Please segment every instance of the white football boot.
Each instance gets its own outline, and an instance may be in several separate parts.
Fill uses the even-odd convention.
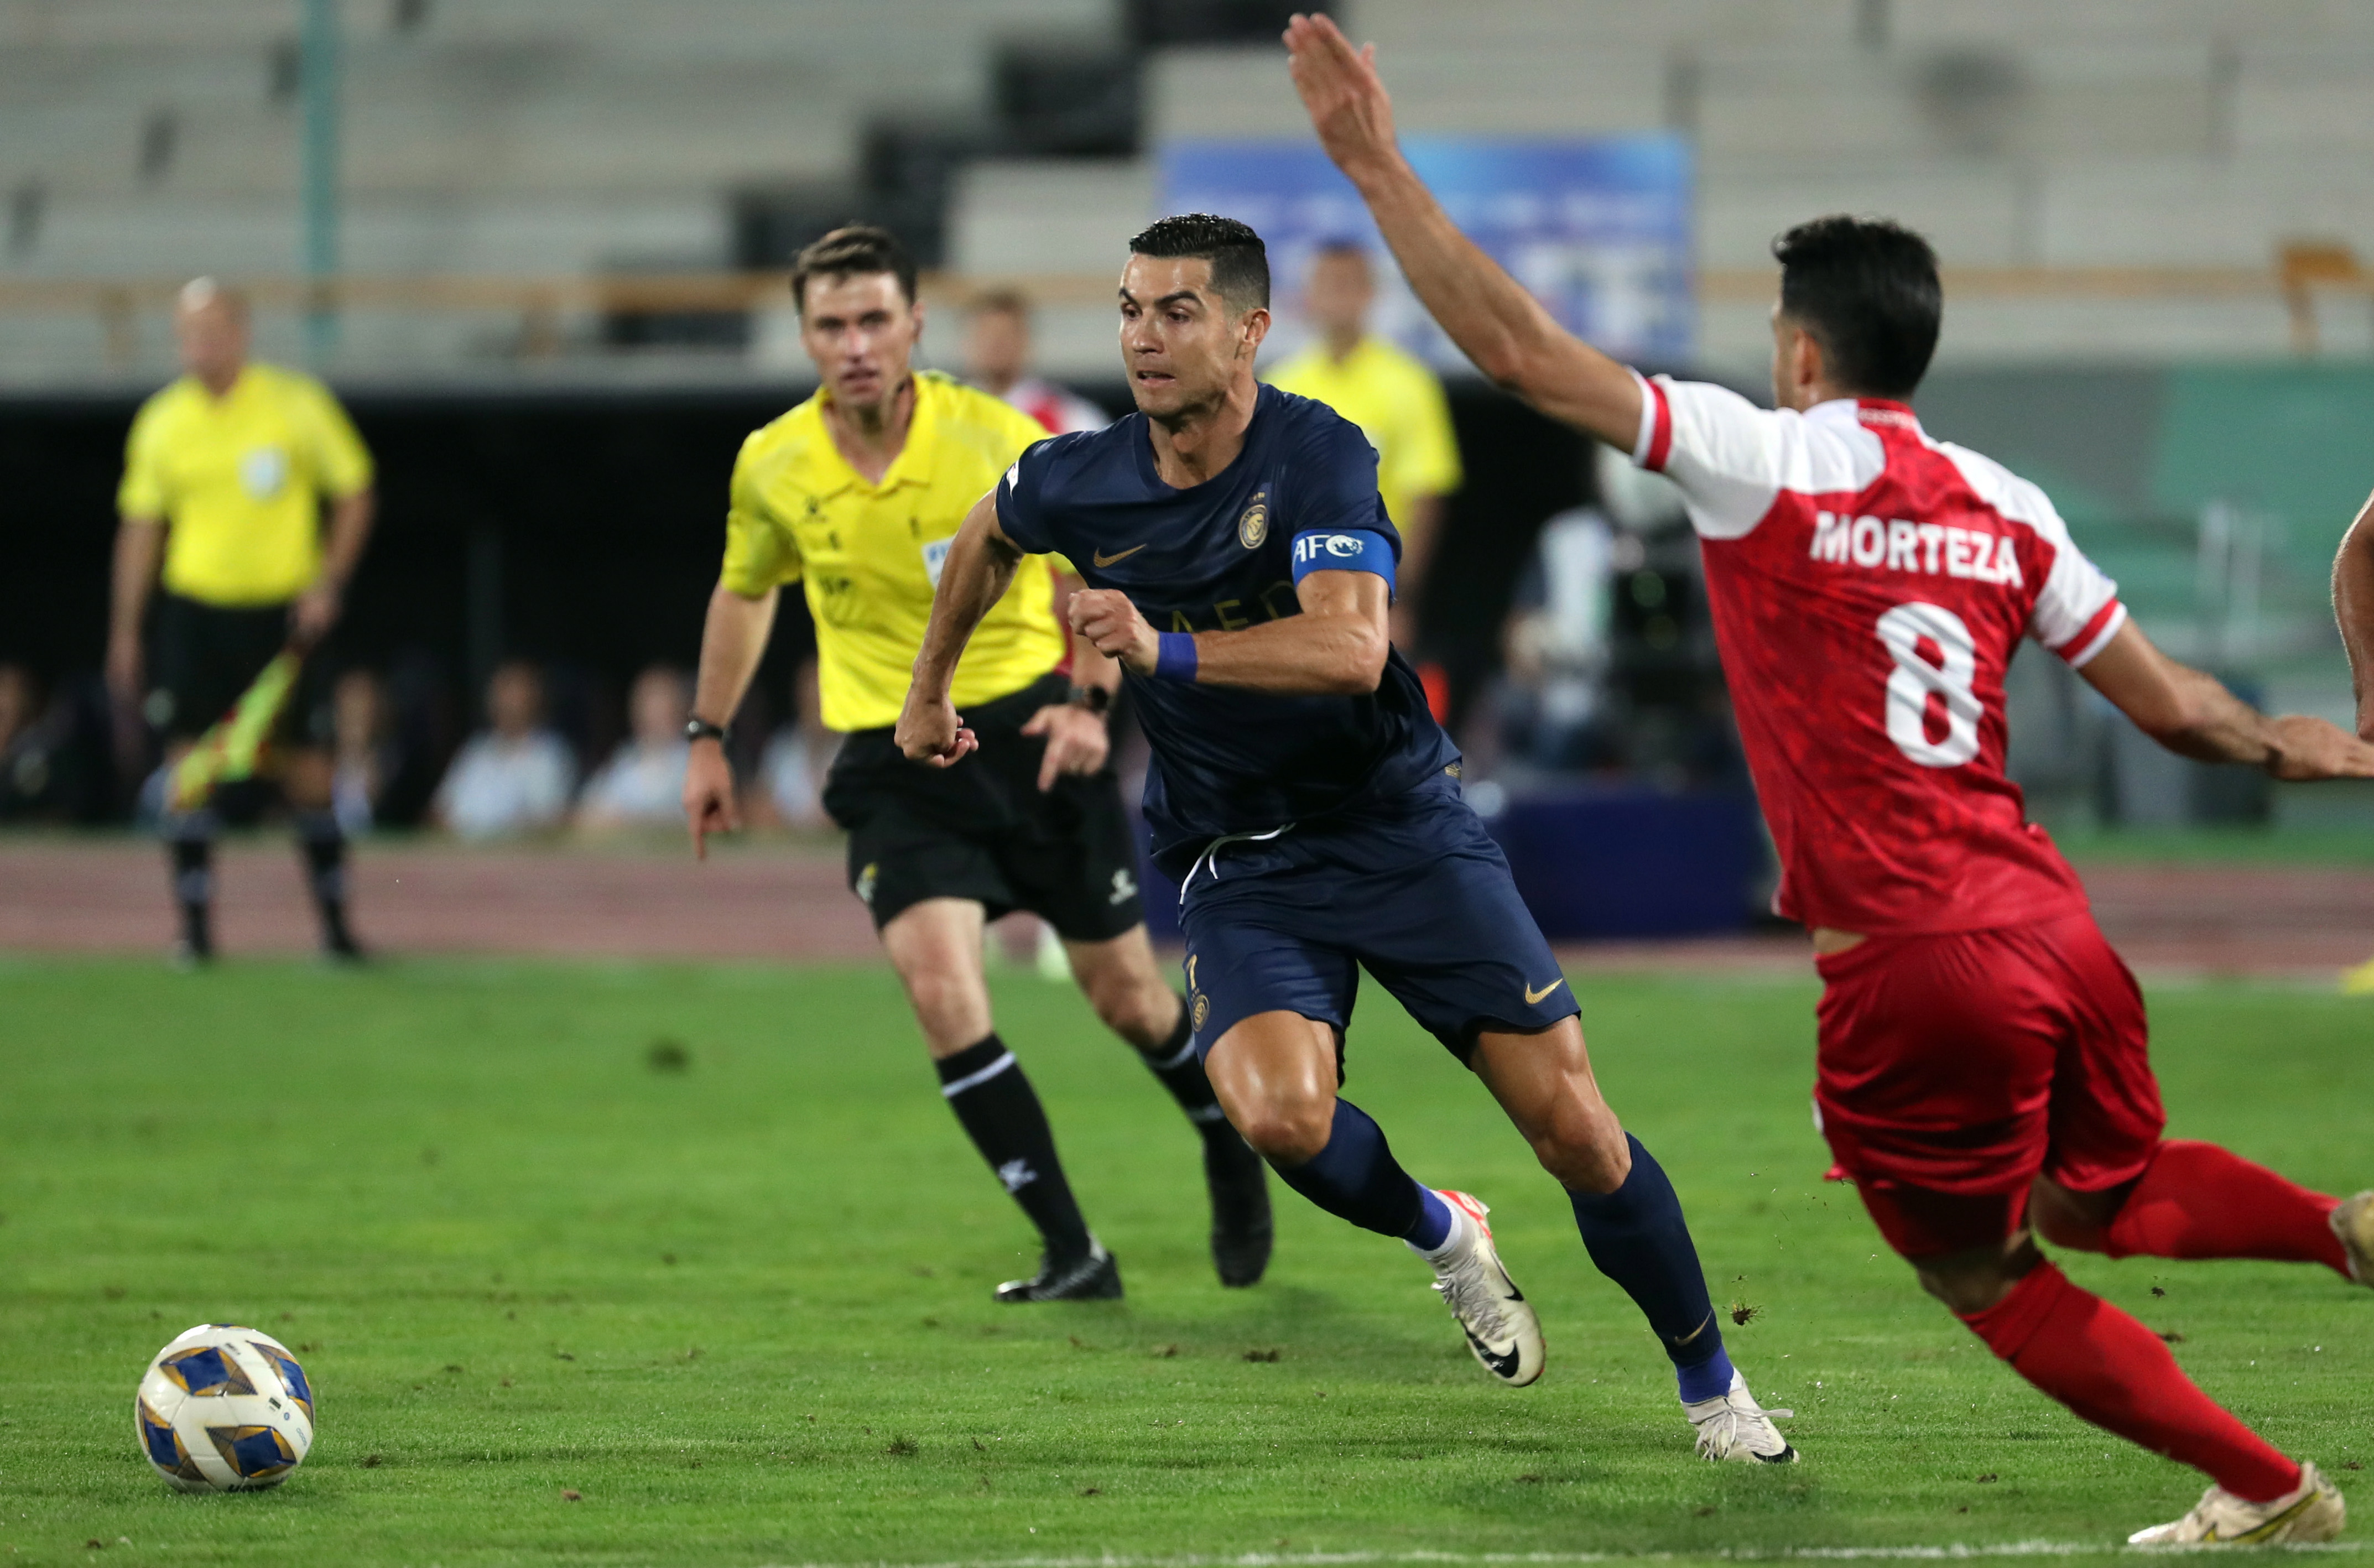
[[[2210,1487],[2191,1512],[2172,1522],[2135,1532],[2128,1538],[2129,1545],[2211,1546],[2321,1542],[2335,1539],[2345,1523],[2345,1505],[2341,1493],[2311,1463],[2303,1462],[2301,1485],[2284,1496],[2266,1503],[2248,1502],[2216,1486]]]
[[[2359,1282],[2374,1288],[2374,1189],[2369,1189],[2346,1199],[2331,1214],[2329,1223],[2344,1246],[2352,1277]]]
[[[1431,1254],[1412,1246],[1437,1272],[1434,1287],[1458,1320],[1477,1360],[1495,1378],[1510,1387],[1527,1386],[1541,1376],[1545,1353],[1537,1316],[1499,1260],[1486,1217],[1489,1208],[1467,1193],[1439,1189],[1436,1195],[1452,1209],[1453,1231],[1442,1248]]]
[[[1710,1462],[1785,1464],[1797,1462],[1799,1454],[1773,1424],[1773,1418],[1792,1418],[1795,1412],[1787,1409],[1766,1410],[1757,1404],[1741,1375],[1734,1369],[1726,1393],[1719,1398],[1684,1404],[1685,1412],[1696,1431],[1696,1452]]]

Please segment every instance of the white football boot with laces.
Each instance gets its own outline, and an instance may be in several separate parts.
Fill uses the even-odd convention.
[[[1453,1231],[1442,1248],[1431,1253],[1411,1246],[1436,1270],[1435,1288],[1458,1320],[1477,1360],[1496,1378],[1512,1387],[1534,1382],[1543,1372],[1545,1351],[1537,1316],[1501,1263],[1485,1218],[1489,1208],[1467,1193],[1439,1189],[1436,1195],[1452,1209]]]
[[[2189,1546],[2265,1545],[2329,1541],[2339,1536],[2345,1521],[2345,1505],[2340,1492],[2310,1463],[2302,1463],[2302,1484],[2286,1495],[2263,1504],[2246,1501],[2215,1485],[2205,1491],[2199,1504],[2180,1519],[2136,1532],[2128,1538],[2130,1546]]]
[[[2374,1189],[2369,1189],[2346,1199],[2331,1214],[2329,1223],[2344,1246],[2352,1277],[2358,1282],[2374,1288]]]
[[[1699,1457],[1711,1462],[1784,1464],[1797,1462],[1799,1455],[1773,1424],[1773,1418],[1792,1418],[1794,1411],[1787,1409],[1766,1410],[1757,1404],[1740,1374],[1734,1369],[1726,1393],[1719,1398],[1685,1404],[1685,1411],[1697,1433],[1696,1450]]]

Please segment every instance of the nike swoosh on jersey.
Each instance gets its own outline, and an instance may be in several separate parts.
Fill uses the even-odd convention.
[[[1098,550],[1092,554],[1093,564],[1099,568],[1108,567],[1130,556],[1147,547],[1147,544],[1143,543],[1129,549],[1110,555]]]
[[[1565,984],[1564,977],[1560,977],[1537,989],[1528,986],[1524,989],[1524,998],[1527,1005],[1536,1005],[1560,986]]]

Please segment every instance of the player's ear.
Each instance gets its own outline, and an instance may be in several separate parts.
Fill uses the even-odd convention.
[[[1246,357],[1250,357],[1256,354],[1270,328],[1272,318],[1270,310],[1265,307],[1255,307],[1245,313],[1239,322],[1240,340]]]

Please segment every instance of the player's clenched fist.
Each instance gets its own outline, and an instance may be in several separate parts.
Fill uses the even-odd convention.
[[[947,766],[977,748],[979,741],[974,731],[964,727],[948,696],[924,697],[920,687],[911,686],[893,734],[901,753],[911,760],[939,767]]]
[[[1159,647],[1158,635],[1125,594],[1114,590],[1084,590],[1072,595],[1067,611],[1072,631],[1134,673],[1149,675],[1155,669]]]

